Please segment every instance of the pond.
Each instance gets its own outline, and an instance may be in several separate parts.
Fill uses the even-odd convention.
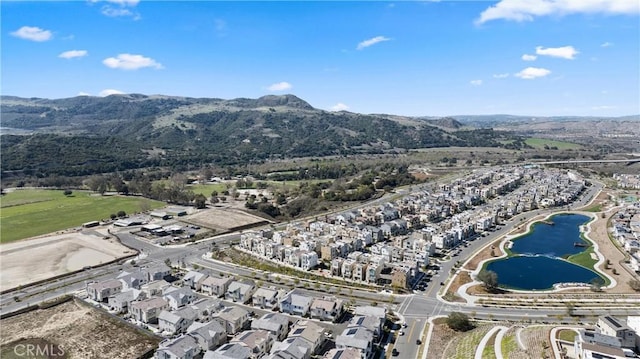
[[[585,215],[567,214],[554,215],[549,221],[534,224],[530,232],[518,238],[514,239],[512,248],[513,256],[492,261],[487,265],[486,269],[496,272],[500,286],[510,288],[526,290],[536,290],[551,289],[555,283],[590,283],[595,280],[604,281],[596,272],[569,262],[563,259],[569,256],[584,251],[589,244],[580,237],[580,227],[591,219]]]

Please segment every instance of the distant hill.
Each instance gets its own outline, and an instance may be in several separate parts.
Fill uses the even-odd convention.
[[[162,165],[198,165],[204,163],[238,164],[269,159],[385,152],[403,149],[456,146],[499,146],[500,136],[489,129],[479,130],[459,130],[461,125],[456,119],[450,118],[428,120],[390,115],[369,115],[347,112],[329,112],[317,109],[294,95],[266,96],[255,99],[241,98],[228,100],[212,98],[196,98],[155,95],[128,94],[103,97],[83,96],[61,99],[22,98],[5,95],[1,98],[3,171],[24,170],[38,172],[64,174],[84,174]]]

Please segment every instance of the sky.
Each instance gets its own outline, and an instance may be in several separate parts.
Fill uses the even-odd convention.
[[[619,116],[640,114],[640,0],[621,0],[380,1],[229,1],[198,1],[91,0],[85,1],[0,1],[1,20],[0,51],[0,94],[24,97],[58,98],[133,93],[230,99],[239,97],[254,98],[270,94],[294,94],[318,109],[417,116],[504,114],[539,116]]]

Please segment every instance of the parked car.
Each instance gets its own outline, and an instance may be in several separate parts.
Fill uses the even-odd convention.
[[[399,351],[395,348],[393,348],[392,352],[392,356],[397,356],[399,355]]]

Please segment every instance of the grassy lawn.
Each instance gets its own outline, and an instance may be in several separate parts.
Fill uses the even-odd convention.
[[[576,332],[572,330],[563,329],[559,331],[558,330],[557,337],[558,339],[570,342],[573,342],[577,334]]]
[[[601,212],[602,210],[602,205],[600,204],[595,204],[591,206],[584,209],[582,210],[589,212]]]
[[[503,356],[507,358],[509,358],[512,352],[514,352],[518,349],[518,345],[517,343],[515,334],[509,334],[504,336],[503,337],[502,342],[500,343]]]
[[[449,348],[445,354],[446,355],[451,358],[460,359],[464,359],[473,358],[477,347],[484,336],[491,328],[491,326],[482,326],[465,333],[458,339],[453,348]]]
[[[222,192],[227,190],[227,184],[223,183],[214,183],[210,184],[202,184],[190,185],[186,187],[192,190],[196,194],[202,194],[207,198],[211,197],[211,193],[214,191],[217,191],[219,196],[223,196]],[[234,184],[228,183],[233,186],[229,188],[235,188]]]
[[[486,344],[483,350],[482,354],[482,358],[485,359],[492,359],[496,358],[495,347],[495,341],[497,334],[497,332],[493,334],[493,335]]]
[[[114,196],[100,196],[84,191],[73,191],[72,196],[66,197],[61,190],[18,190],[2,196],[0,203],[2,210],[0,214],[0,244],[78,226],[89,221],[105,219],[121,210],[127,213],[139,212],[144,208],[152,209],[164,206],[163,202],[155,201],[138,197]]]
[[[582,266],[593,270],[594,266],[597,261],[591,257],[591,254],[594,253],[594,247],[590,246],[584,251],[577,254],[572,255],[567,258],[568,261],[574,264]]]
[[[571,149],[578,149],[583,147],[578,144],[568,142],[551,140],[550,139],[534,138],[529,138],[525,140],[526,144],[537,149],[542,149],[546,145],[549,147],[556,147],[560,150]]]

